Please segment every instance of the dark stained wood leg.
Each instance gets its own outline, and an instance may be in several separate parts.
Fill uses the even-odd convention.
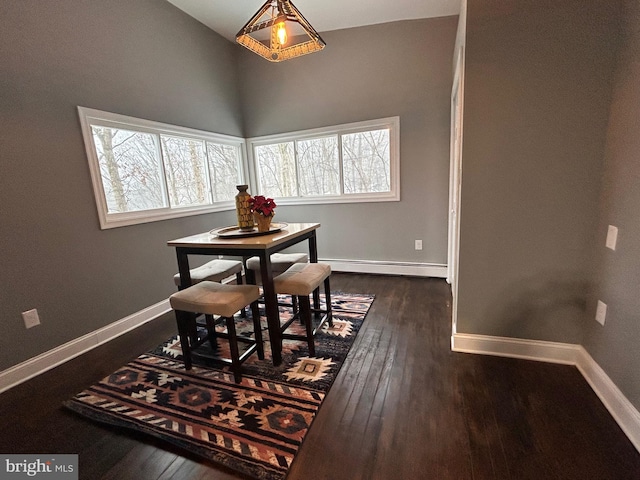
[[[257,301],[251,304],[252,315],[254,328],[254,336],[257,343],[257,353],[260,360],[264,360],[264,344],[260,319],[259,305]]]
[[[192,364],[190,342],[191,342],[189,323],[196,323],[192,319],[192,315],[187,312],[176,310],[175,313],[179,335],[185,368],[189,371],[192,367]]]
[[[215,328],[215,323],[213,315],[206,314],[205,317],[207,331],[208,335],[208,339],[211,346],[214,351],[217,349],[217,338]]]
[[[308,239],[309,247],[309,259],[310,263],[318,263],[317,242],[316,232],[314,230],[312,234]],[[313,308],[317,311],[320,307],[320,294],[319,289],[315,289],[313,293]]]
[[[191,280],[190,270],[188,256],[181,247],[176,247],[176,253],[178,266],[180,277],[180,284],[179,288],[180,290],[191,286],[192,281]]]
[[[234,378],[236,383],[240,383],[242,377],[241,370],[240,357],[236,332],[235,325],[235,321],[233,317],[227,317],[225,318],[227,329],[228,339],[230,347],[230,351],[232,364],[232,370],[234,374]]]
[[[247,284],[255,285],[256,283],[255,273],[254,271],[249,269],[245,269],[245,280]]]
[[[313,331],[313,324],[311,310],[311,306],[309,296],[299,296],[298,301],[300,312],[301,319],[302,319],[305,326],[306,335],[310,357],[315,357],[315,345]]]
[[[197,314],[190,312],[183,312],[185,317],[189,319],[188,321],[185,321],[187,330],[188,331],[188,335],[190,339],[190,344],[192,347],[198,344],[199,338],[196,317],[197,319]]]
[[[279,313],[276,294],[273,283],[273,274],[269,254],[260,255],[261,273],[262,279],[263,295],[265,303],[265,308],[268,325],[269,337],[271,345],[273,364],[277,366],[282,363],[282,340],[280,334],[280,324]]]
[[[242,272],[238,272],[236,275],[236,284],[238,285],[242,285],[243,283],[243,277]],[[240,314],[242,318],[246,318],[246,309],[247,308],[243,307]]]
[[[327,321],[329,326],[333,327],[332,312],[331,298],[330,283],[330,277],[327,277],[324,282],[324,286],[327,316]]]

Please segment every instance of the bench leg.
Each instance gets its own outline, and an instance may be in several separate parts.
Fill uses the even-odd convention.
[[[325,298],[326,306],[326,312],[328,324],[331,327],[333,327],[332,314],[331,293],[330,292],[330,281],[328,276],[324,281]]]
[[[243,279],[242,272],[238,272],[237,274],[236,272],[236,284],[238,285],[242,285],[243,283]],[[244,306],[241,310],[241,314],[240,314],[242,318],[246,318],[246,309]]]
[[[190,345],[189,324],[192,320],[192,315],[187,312],[175,310],[175,312],[181,346],[183,355],[183,359],[186,371],[192,369],[191,349]],[[195,320],[193,320],[194,324]]]
[[[256,278],[255,273],[252,269],[245,268],[245,274],[246,282],[247,284],[256,285]]]
[[[308,295],[298,297],[298,302],[300,311],[300,315],[301,319],[303,319],[305,327],[307,340],[308,344],[309,354],[311,357],[315,357],[315,344],[314,340],[311,310],[310,300]]]
[[[260,320],[259,305],[257,300],[251,304],[252,315],[254,328],[254,336],[257,346],[257,352],[259,360],[264,360],[264,346],[262,333],[262,329]]]
[[[205,318],[208,335],[208,339],[212,349],[214,352],[217,348],[217,338],[215,330],[215,322],[213,316],[209,314],[205,314]]]
[[[226,322],[228,337],[230,348],[232,366],[232,370],[234,374],[234,378],[236,383],[241,383],[241,371],[240,358],[237,337],[235,326],[235,321],[233,317],[225,317]]]

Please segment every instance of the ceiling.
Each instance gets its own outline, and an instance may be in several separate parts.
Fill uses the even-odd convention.
[[[395,21],[455,15],[459,14],[461,0],[294,0],[293,3],[319,34],[328,31]],[[224,37],[235,42],[235,35],[267,0],[167,0],[171,3]]]

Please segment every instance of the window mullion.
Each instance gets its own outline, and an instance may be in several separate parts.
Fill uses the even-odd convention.
[[[339,180],[340,196],[344,195],[344,175],[343,160],[342,139],[342,135],[338,133],[337,137],[338,151],[339,175]]]
[[[210,170],[209,149],[209,142],[203,140],[204,148],[204,172],[209,195],[210,204],[213,205],[215,202],[213,189],[213,185],[211,180],[212,178]]]

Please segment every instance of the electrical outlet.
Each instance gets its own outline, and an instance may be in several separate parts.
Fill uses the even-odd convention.
[[[24,321],[25,326],[27,329],[31,328],[40,324],[40,320],[38,314],[37,309],[33,309],[21,313]]]
[[[618,232],[618,228],[614,226],[610,225],[609,225],[607,234],[606,243],[606,247],[611,249],[615,251],[616,249],[617,238]]]
[[[415,250],[422,250],[423,246],[422,244],[422,240],[415,240]]]
[[[595,318],[600,324],[604,326],[605,322],[607,309],[607,305],[603,302],[599,300],[598,299]]]

